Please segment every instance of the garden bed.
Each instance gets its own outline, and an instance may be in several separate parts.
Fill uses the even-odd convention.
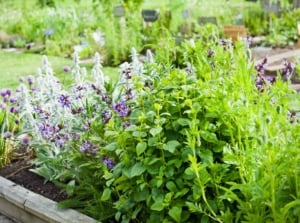
[[[16,159],[9,165],[1,169],[0,170],[0,213],[1,213],[18,222],[29,222],[33,223],[38,222],[40,223],[45,222],[85,222],[89,223],[97,221],[72,209],[59,209],[56,203],[68,197],[56,185],[50,182],[45,182],[45,179],[30,171],[32,167],[30,160],[33,158],[28,154],[26,152],[22,158]]]

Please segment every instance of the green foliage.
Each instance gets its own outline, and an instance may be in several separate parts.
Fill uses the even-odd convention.
[[[295,11],[290,11],[284,12],[280,18],[275,17],[275,16],[271,17],[270,28],[269,33],[266,37],[266,41],[265,39],[266,44],[273,46],[281,46],[281,47],[289,45],[293,45],[295,41],[297,41],[298,37],[297,24],[299,20],[300,16],[300,10],[293,10]]]
[[[249,63],[244,46],[239,43],[235,48],[220,46],[217,40],[206,45],[201,40],[194,45],[185,45],[185,57],[195,68],[195,72],[189,75],[185,71],[174,68],[165,67],[161,69],[154,64],[157,75],[151,76],[153,88],[143,88],[138,77],[135,86],[139,94],[131,103],[132,112],[129,118],[131,125],[125,129],[118,118],[109,122],[105,128],[104,139],[107,144],[100,153],[113,153],[117,163],[112,172],[104,173],[107,188],[103,190],[100,200],[112,202],[117,211],[115,217],[118,222],[128,222],[132,221],[151,222],[159,221],[168,222],[234,222],[267,222],[295,222],[299,218],[297,213],[299,184],[297,167],[300,161],[296,151],[300,144],[299,137],[299,124],[291,124],[287,117],[290,101],[286,96],[296,97],[286,84],[279,80],[275,86],[262,93],[256,90],[252,74],[253,70]],[[215,58],[208,58],[206,53],[212,47],[215,52]]]
[[[8,110],[11,108],[2,108],[1,106],[0,113],[0,168],[10,163],[14,152],[16,143],[15,144],[16,139],[15,135],[16,135],[19,129],[17,124],[15,122],[16,118],[18,121],[18,115],[14,114]],[[0,105],[3,106],[3,104]]]
[[[212,222],[297,222],[299,217],[299,170],[300,158],[297,150],[300,145],[300,127],[298,118],[291,119],[290,113],[300,107],[298,94],[291,90],[288,82],[283,82],[279,75],[275,85],[265,86],[264,91],[257,90],[255,84],[254,68],[248,56],[248,49],[245,43],[239,41],[233,46],[230,42],[222,41],[215,37],[203,35],[199,41],[187,42],[180,47],[185,62],[188,66],[183,69],[173,66],[172,59],[161,64],[152,60],[149,54],[146,63],[142,65],[137,61],[137,55],[132,54],[132,63],[123,65],[121,78],[117,83],[105,81],[100,91],[106,93],[99,96],[99,91],[87,93],[85,98],[81,98],[85,111],[72,118],[68,115],[60,117],[60,121],[73,120],[84,123],[89,122],[89,128],[83,132],[77,124],[71,132],[79,133],[81,138],[71,140],[61,148],[54,147],[51,141],[36,139],[36,172],[63,187],[71,198],[61,203],[61,207],[72,207],[104,222]],[[85,152],[83,146],[86,141],[92,142],[98,149],[96,153]],[[103,114],[108,111],[109,116],[104,122]],[[77,77],[80,84],[86,82]],[[74,69],[80,70],[77,63]],[[54,117],[56,122],[58,114]],[[117,110],[121,108],[123,113]]]
[[[244,23],[247,28],[247,33],[252,36],[258,36],[263,35],[268,33],[269,29],[269,22],[267,14],[265,13],[261,7],[257,6],[253,6],[246,9],[245,12],[243,19]]]

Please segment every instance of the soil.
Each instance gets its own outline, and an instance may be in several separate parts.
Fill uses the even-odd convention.
[[[67,198],[66,193],[62,192],[61,189],[54,184],[50,182],[45,182],[45,179],[30,170],[34,167],[31,162],[34,158],[31,150],[22,149],[17,156],[16,154],[11,162],[12,163],[0,169],[0,176],[12,181],[17,184],[33,192],[41,195],[54,201],[58,202],[63,200]]]

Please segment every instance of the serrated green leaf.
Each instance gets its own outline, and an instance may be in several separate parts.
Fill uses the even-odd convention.
[[[106,201],[110,199],[111,195],[111,190],[109,188],[105,188],[103,192],[101,197],[101,201]]]
[[[152,136],[156,136],[157,135],[162,131],[162,127],[158,127],[150,129],[150,132]]]
[[[145,142],[141,142],[137,144],[136,148],[136,152],[138,156],[142,154],[146,149],[147,147],[147,143]]]
[[[175,149],[179,146],[182,145],[176,140],[170,140],[172,141],[168,141],[166,145],[165,143],[163,146],[163,149],[170,152],[170,153],[174,153]]]
[[[176,222],[180,222],[181,220],[181,216],[182,208],[180,207],[174,206],[176,207],[172,207],[169,211],[168,213],[170,217],[172,217]]]

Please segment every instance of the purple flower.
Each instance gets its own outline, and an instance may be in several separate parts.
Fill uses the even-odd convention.
[[[23,136],[21,140],[21,143],[24,145],[28,145],[30,140],[28,136]]]
[[[79,108],[73,108],[72,107],[71,112],[73,115],[82,113],[83,109],[82,107],[77,107]]]
[[[14,98],[10,98],[9,101],[9,102],[13,104],[17,102],[18,101]]]
[[[4,133],[3,136],[6,140],[7,139],[11,137],[12,135],[12,133],[8,131]]]
[[[24,82],[24,78],[22,77],[20,77],[19,80],[20,83],[23,83]]]
[[[122,126],[124,129],[127,128],[131,125],[132,125],[132,122],[128,121],[124,121],[122,124]]]
[[[215,51],[212,49],[208,49],[207,52],[207,57],[210,58],[215,56]]]
[[[7,96],[11,96],[12,91],[10,90],[12,89],[6,89],[6,94]]]
[[[8,101],[9,103],[9,97],[7,95],[3,97],[3,102],[7,103]]]
[[[30,75],[30,76],[27,77],[27,81],[29,85],[32,85],[34,82],[34,77]]]
[[[52,138],[55,133],[56,133],[56,129],[48,124],[44,123],[40,123],[42,124],[39,124],[38,129],[41,134],[44,138],[48,140],[48,139]]]
[[[80,135],[78,133],[74,133],[72,134],[72,138],[75,142],[76,141],[80,140]]]
[[[293,64],[285,59],[283,61],[284,68],[282,69],[281,70],[281,75],[287,78],[290,77],[294,69],[294,64]]]
[[[13,106],[10,108],[10,112],[16,114],[20,111],[19,110]]]
[[[102,91],[101,90],[101,89],[94,84],[91,84],[92,89],[96,92],[96,94],[100,95]]]
[[[103,162],[107,167],[107,168],[111,170],[112,169],[114,168],[115,164],[113,160],[109,158],[105,158],[104,157]]]
[[[3,97],[7,96],[6,95],[6,89],[2,89],[0,92],[0,95]]]
[[[128,67],[123,68],[121,72],[122,72],[122,76],[124,76],[126,80],[128,80],[132,79],[132,67],[128,66]]]
[[[272,84],[276,82],[276,76],[267,76],[264,78]]]
[[[259,75],[258,75],[256,79],[256,83],[255,84],[257,89],[262,92],[264,89],[265,81],[263,77]]]
[[[249,48],[250,47],[252,43],[252,37],[251,36],[247,36],[246,40],[247,38],[247,42]]]
[[[117,112],[118,112],[121,118],[122,118],[126,117],[130,115],[131,111],[128,105],[126,105],[126,100],[122,99],[121,101],[120,99],[120,102],[113,106],[113,109]]]
[[[66,141],[63,137],[58,137],[55,139],[55,143],[57,147],[62,148],[64,145]]]
[[[11,89],[3,89],[0,91],[0,95],[3,97],[8,99],[11,95],[12,92]]]
[[[220,45],[222,46],[226,46],[227,41],[225,39],[221,39],[219,42]]]
[[[255,69],[259,75],[263,75],[265,70],[266,69],[268,60],[266,56],[262,61],[261,63],[255,65]]]
[[[68,66],[64,66],[63,69],[63,71],[67,73],[70,72],[71,68]]]
[[[103,111],[102,114],[102,122],[106,124],[107,123],[108,123],[111,118],[112,115],[111,114],[110,110],[107,109]]]
[[[59,96],[58,101],[63,107],[68,107],[68,109],[71,105],[70,96],[62,94],[62,95]]]
[[[223,46],[224,51],[225,50],[229,48],[232,44],[233,43],[229,40],[221,39],[219,42],[220,45]]]
[[[83,127],[83,130],[86,131],[88,131],[90,129],[91,125],[92,124],[90,120],[89,119]]]
[[[87,154],[94,155],[95,155],[98,150],[98,147],[94,144],[91,142],[87,140],[80,146],[80,151]]]
[[[127,101],[128,100],[132,100],[134,98],[133,95],[132,88],[128,88],[127,90],[126,88],[126,94],[125,92],[126,96]]]

